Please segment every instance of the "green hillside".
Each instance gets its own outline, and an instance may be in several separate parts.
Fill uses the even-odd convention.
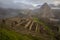
[[[50,39],[48,36],[47,38],[42,36],[39,37],[35,36],[33,37],[32,35],[28,35],[17,33],[16,32],[4,29],[0,29],[0,40],[53,40],[55,38]]]
[[[33,39],[25,35],[19,34],[13,31],[9,31],[5,29],[1,29],[0,32],[0,40],[33,40]]]

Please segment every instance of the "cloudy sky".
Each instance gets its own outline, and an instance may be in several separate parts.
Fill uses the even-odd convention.
[[[60,0],[0,0],[0,3],[6,4],[7,5],[18,4],[22,3],[27,5],[31,5],[36,6],[42,4],[46,2],[49,4],[59,5],[60,4]]]
[[[38,3],[36,4],[41,3],[47,2],[48,3],[53,3],[58,2],[59,4],[60,0],[0,0],[0,2],[2,2],[6,3],[7,1],[7,3],[14,2],[18,2],[29,3]]]

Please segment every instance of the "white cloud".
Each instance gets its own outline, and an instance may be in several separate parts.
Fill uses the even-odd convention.
[[[55,1],[52,3],[56,6],[60,4],[60,1]]]
[[[39,4],[37,4],[33,3],[25,0],[24,1],[14,0],[13,3],[23,3],[29,5],[31,5],[35,7]]]

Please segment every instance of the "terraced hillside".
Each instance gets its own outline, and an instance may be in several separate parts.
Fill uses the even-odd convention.
[[[14,17],[12,18],[2,19],[0,23],[0,28],[3,29],[11,30],[16,32],[19,33],[27,35],[32,35],[34,37],[38,37],[38,39],[40,40],[39,38],[41,38],[41,40],[54,40],[57,39],[55,37],[55,33],[46,25],[45,24],[45,23],[41,21],[37,18],[33,17],[27,18]]]
[[[4,22],[5,20],[5,24],[14,29],[15,29],[16,26],[16,30],[19,26],[19,28],[22,27],[22,28],[30,30],[35,32],[36,30],[36,32],[39,31],[40,32],[42,30],[48,30],[48,26],[46,25],[41,21],[37,18],[23,18],[15,17],[17,18],[12,18],[4,20],[1,21]]]

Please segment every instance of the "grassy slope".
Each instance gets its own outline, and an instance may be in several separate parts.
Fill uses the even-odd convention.
[[[19,34],[13,31],[9,31],[5,29],[1,29],[0,32],[0,40],[33,40],[31,38],[25,35]]]
[[[37,36],[33,37],[32,35],[28,35],[17,33],[15,31],[4,29],[0,29],[0,40],[44,40],[44,38],[36,37]]]

